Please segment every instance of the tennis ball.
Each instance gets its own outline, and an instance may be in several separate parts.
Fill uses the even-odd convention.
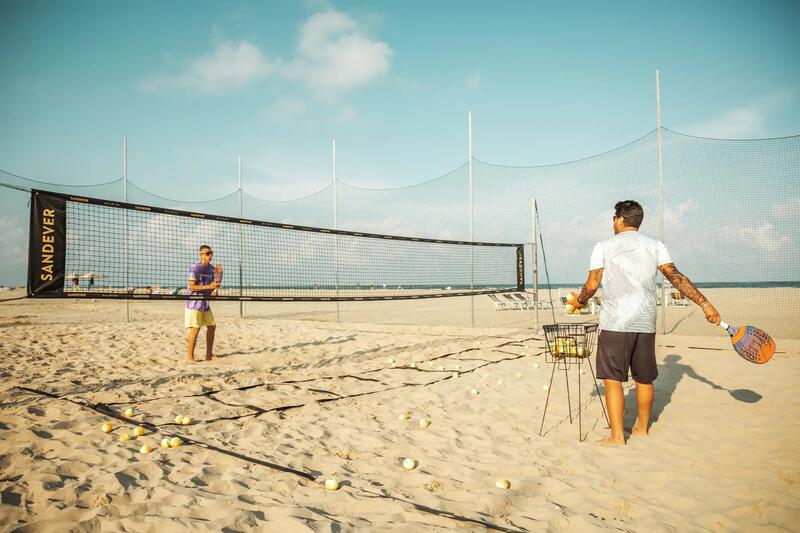
[[[517,372],[515,375],[515,377],[519,379],[523,377],[523,374],[521,372]]]
[[[395,368],[397,367],[397,363],[396,362],[392,362],[390,366],[391,368]]]
[[[101,425],[101,430],[106,433],[110,433],[113,429],[113,427],[110,423],[106,422]]]
[[[152,452],[152,447],[147,444],[143,444],[140,449],[140,453],[146,454]]]
[[[471,389],[470,394],[474,395],[478,395],[479,393],[480,392],[476,389]]]
[[[181,439],[178,437],[173,437],[170,441],[169,443],[171,448],[175,448],[179,447],[182,443]]]
[[[581,310],[579,308],[575,308],[573,312],[573,314],[579,315],[581,314]]]
[[[406,470],[410,471],[415,469],[418,465],[418,463],[416,460],[409,458],[405,458],[402,463],[402,467]]]
[[[339,489],[340,485],[337,479],[335,478],[330,478],[326,480],[324,485],[327,490],[335,491]]]
[[[141,426],[137,426],[134,430],[134,435],[137,437],[143,436],[145,433],[145,429]]]
[[[134,408],[130,407],[124,411],[125,416],[129,418],[134,416],[135,413]]]
[[[503,479],[496,481],[496,483],[495,484],[497,488],[506,489],[510,489],[510,485],[511,486],[509,481],[504,479]]]
[[[565,309],[567,313],[574,313],[576,309],[574,305],[572,304],[567,304],[565,307]]]
[[[576,293],[571,291],[566,297],[566,301],[568,304],[572,304],[577,303],[578,298]]]
[[[119,440],[120,442],[130,441],[131,439],[130,435],[127,433],[125,432],[120,435]]]
[[[175,423],[178,424],[182,424],[183,422],[183,416],[181,415],[179,415],[175,417]]]
[[[581,346],[577,347],[577,355],[580,356],[584,356],[585,354],[585,348]]]
[[[453,377],[451,378],[455,378],[454,379],[459,377],[459,372],[452,372],[451,376]]]
[[[193,422],[192,421],[191,417],[187,416],[184,416],[183,415],[181,424],[184,425],[189,425]]]
[[[543,385],[542,388],[543,391],[545,391],[549,390],[549,385]]]
[[[409,366],[412,368],[416,368],[417,367],[416,363],[412,362]]]
[[[163,448],[169,448],[170,446],[170,440],[168,437],[164,437],[160,442],[160,447]]]
[[[400,416],[399,414],[399,420],[403,422],[407,422],[410,416],[410,413],[406,413],[408,412],[404,413],[403,412]]]
[[[430,426],[431,422],[428,420],[423,418],[419,420],[419,426],[422,428],[426,428]]]

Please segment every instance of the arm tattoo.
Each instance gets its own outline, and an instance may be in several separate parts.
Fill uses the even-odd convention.
[[[704,295],[697,289],[693,283],[672,264],[665,266],[662,271],[665,277],[677,290],[698,305],[702,306],[708,302]]]
[[[588,305],[589,301],[593,296],[597,290],[590,290],[584,285],[582,288],[578,297],[578,303],[583,306]]]

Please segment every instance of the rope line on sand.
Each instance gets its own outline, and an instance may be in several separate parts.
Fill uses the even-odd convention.
[[[498,525],[476,518],[460,515],[444,510],[431,507],[389,494],[382,494],[350,484],[352,487],[370,497],[391,500],[408,505],[421,512],[447,518],[454,521],[475,524],[487,529],[507,533],[524,533],[524,529],[513,529]],[[308,472],[281,465],[243,454],[194,439],[165,432],[160,432],[173,436],[178,436],[184,443],[204,448],[213,451],[247,462],[297,476],[315,483],[320,474]],[[57,400],[68,402],[78,406],[124,422],[131,423],[130,419],[114,411],[104,404],[91,404],[64,397],[42,390],[21,386],[15,386],[16,389]],[[154,432],[158,431],[158,426],[142,421],[135,420],[134,422]]]
[[[382,381],[372,378],[364,378],[366,374],[392,370],[415,370],[421,372],[446,372],[450,373],[453,371],[436,371],[403,366],[394,368],[379,367],[355,373],[300,379],[294,379],[276,382],[267,382],[263,381],[238,387],[222,389],[214,389],[182,396],[161,396],[136,400],[104,403],[109,406],[133,404],[141,404],[155,401],[175,399],[187,399],[213,395],[222,392],[243,391],[264,386],[270,386],[291,385],[316,381],[350,378],[367,381],[373,381],[386,385]],[[479,350],[479,348],[472,347],[462,350],[443,354],[420,362],[425,363],[456,355]],[[493,349],[531,341],[542,341],[537,336],[523,339],[504,342],[491,348]],[[458,371],[463,374],[471,371]],[[545,352],[541,353],[531,355],[540,355]]]

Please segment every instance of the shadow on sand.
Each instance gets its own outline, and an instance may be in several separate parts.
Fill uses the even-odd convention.
[[[676,354],[670,354],[665,357],[663,364],[658,365],[658,377],[655,383],[655,395],[651,418],[651,424],[656,423],[666,407],[671,401],[678,384],[684,377],[696,380],[709,386],[713,389],[727,392],[736,400],[747,403],[755,403],[761,400],[762,396],[758,393],[747,389],[740,389],[730,390],[697,373],[692,366],[680,362],[682,358]],[[636,394],[635,387],[631,387],[626,393],[624,427],[629,428],[635,423],[637,410]]]

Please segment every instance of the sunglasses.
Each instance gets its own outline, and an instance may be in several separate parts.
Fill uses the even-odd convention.
[[[200,256],[201,255],[207,255],[211,256],[215,253],[213,251],[210,251],[206,252],[201,252]]]

